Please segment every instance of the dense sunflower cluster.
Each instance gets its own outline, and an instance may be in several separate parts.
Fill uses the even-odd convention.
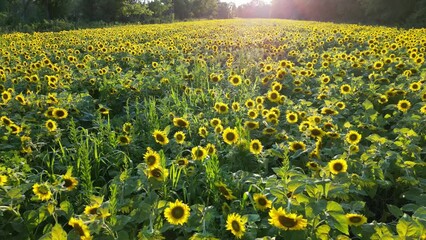
[[[351,236],[381,238],[384,234],[397,235],[404,231],[391,232],[396,219],[401,219],[397,228],[420,225],[421,213],[412,218],[403,212],[413,213],[425,203],[419,196],[424,196],[426,129],[426,69],[425,64],[426,30],[279,20],[216,20],[157,25],[136,25],[51,33],[16,33],[2,35],[0,39],[0,149],[2,153],[0,165],[0,191],[9,197],[0,199],[0,206],[8,206],[17,217],[8,219],[16,229],[27,229],[33,238],[62,231],[81,239],[127,237],[145,239],[217,239],[269,237],[300,239],[325,239],[324,235],[347,240]],[[425,230],[419,227],[400,237],[425,238]],[[0,220],[3,232],[11,231],[10,222]],[[28,216],[28,226],[22,227],[21,215]]]

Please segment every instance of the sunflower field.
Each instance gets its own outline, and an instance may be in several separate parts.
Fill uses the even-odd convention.
[[[425,63],[426,29],[401,29],[385,27],[281,20],[235,19],[202,21],[155,25],[133,25],[96,29],[28,34],[16,33],[0,35],[0,239],[340,239],[426,239],[426,68]]]

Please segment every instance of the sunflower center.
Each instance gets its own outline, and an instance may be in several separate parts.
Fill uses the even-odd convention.
[[[321,131],[317,129],[313,129],[311,132],[312,135],[316,136],[321,135]]]
[[[343,165],[340,163],[335,163],[333,166],[333,168],[334,170],[339,172],[340,171],[343,169]]]
[[[186,127],[186,125],[187,125],[185,121],[181,120],[180,119],[177,123],[178,126],[182,127]]]
[[[149,157],[148,155],[147,161],[148,165],[153,165],[156,161],[156,160],[155,156],[151,155]]]
[[[160,169],[153,169],[151,172],[151,173],[154,177],[158,178],[162,176],[162,173]]]
[[[73,185],[73,183],[71,179],[64,179],[64,187],[68,187],[67,188]]]
[[[184,212],[185,212],[183,208],[179,206],[175,207],[174,207],[171,212],[171,216],[172,214],[173,218],[178,219],[182,218],[184,216]]]
[[[282,216],[282,215],[278,217],[278,222],[279,220],[280,224],[288,228],[291,228],[297,225],[297,221],[295,221],[295,219],[284,216]]]
[[[253,143],[252,148],[255,150],[259,150],[260,148],[259,144],[257,143]]]
[[[232,221],[231,225],[233,229],[235,232],[239,232],[241,230],[240,225],[238,222],[239,221],[233,220],[235,221]]]
[[[89,212],[89,213],[93,215],[96,214],[97,214],[97,209],[99,208],[96,207],[94,207],[90,209]]]
[[[57,110],[59,111],[55,111],[57,112],[55,113],[57,117],[62,117],[66,114],[61,110]]]
[[[231,132],[226,135],[227,140],[232,141],[235,139],[235,134]]]
[[[350,91],[349,90],[349,88],[345,86],[344,88],[343,86],[343,91],[346,92]]]
[[[73,228],[74,228],[76,232],[79,232],[77,233],[81,236],[84,236],[85,234],[83,228],[78,224],[74,224]]]
[[[220,185],[219,190],[222,194],[226,196],[230,194],[229,193],[227,189],[225,187],[221,186]]]
[[[362,221],[362,218],[358,216],[353,216],[349,218],[349,221],[353,223],[358,223]]]
[[[275,93],[273,93],[270,95],[271,99],[277,99],[278,97],[279,96]]]
[[[196,154],[194,154],[198,157],[202,157],[204,154],[202,150],[201,149],[197,149]]]
[[[267,205],[267,202],[265,198],[262,197],[257,200],[257,201],[260,206],[264,206]]]
[[[405,108],[404,109],[408,107],[408,104],[404,102],[405,103],[401,103],[400,107],[401,105],[401,108]]]
[[[156,138],[159,142],[163,142],[165,140],[163,136],[159,134],[158,135],[157,133]]]
[[[355,134],[351,134],[349,137],[350,140],[352,141],[356,141],[358,138],[359,137]]]
[[[302,144],[298,143],[294,143],[293,146],[294,149],[297,150],[302,149],[303,148]]]
[[[289,118],[292,122],[293,121],[297,118],[293,115],[290,115]]]
[[[49,190],[46,186],[42,185],[43,186],[39,186],[38,191],[39,193],[43,195],[48,194]]]

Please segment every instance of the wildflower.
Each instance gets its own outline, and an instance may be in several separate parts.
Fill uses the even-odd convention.
[[[288,123],[292,124],[293,123],[297,123],[298,119],[298,117],[297,113],[293,112],[288,112],[286,115],[286,119]]]
[[[299,215],[292,213],[286,213],[284,209],[281,207],[278,209],[272,208],[269,213],[270,218],[269,221],[270,224],[280,229],[285,230],[302,230],[306,228],[307,226],[307,219],[304,219],[302,215],[297,216]]]
[[[259,193],[255,193],[253,196],[253,199],[255,203],[255,207],[260,210],[263,211],[267,210],[267,209],[271,208],[272,204],[272,201],[267,199],[267,197],[263,194]]]
[[[329,169],[332,174],[345,173],[347,170],[348,166],[346,160],[340,159],[336,160],[333,160],[328,163]]]
[[[199,136],[203,137],[201,138],[206,138],[208,134],[208,132],[206,128],[206,127],[203,126],[199,128],[198,131]]]
[[[231,231],[231,232],[235,237],[239,239],[242,238],[246,230],[245,225],[247,221],[247,218],[242,217],[238,214],[236,213],[232,213],[227,216],[226,227],[226,229]]]
[[[164,210],[164,215],[166,219],[170,224],[177,225],[182,225],[187,222],[190,215],[190,209],[188,205],[179,200],[177,200],[173,203],[174,202],[169,202],[169,206]]]
[[[229,81],[233,86],[237,86],[241,84],[242,83],[242,79],[241,76],[237,75],[233,75],[229,77]]]

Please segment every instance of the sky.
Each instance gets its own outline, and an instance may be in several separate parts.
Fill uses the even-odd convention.
[[[251,0],[220,0],[223,2],[232,2],[236,4],[236,6],[237,6],[251,2]],[[266,3],[270,3],[272,1],[270,0],[262,0]]]

